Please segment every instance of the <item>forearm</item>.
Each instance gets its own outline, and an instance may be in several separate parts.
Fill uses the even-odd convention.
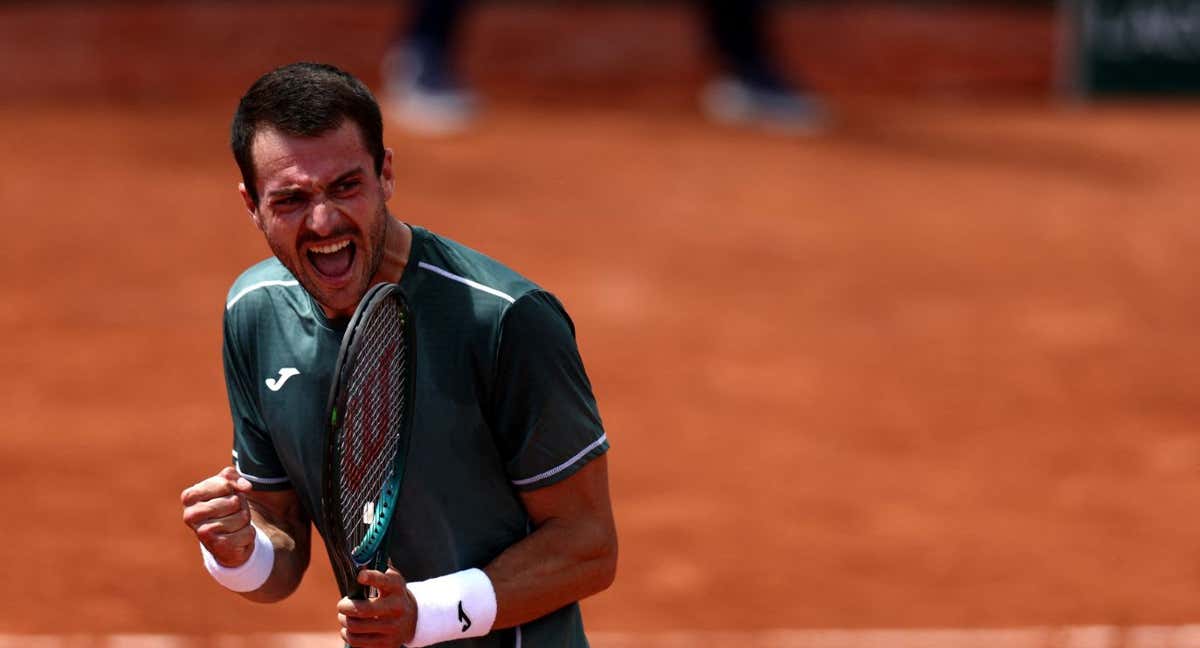
[[[524,624],[607,588],[614,580],[617,555],[617,538],[607,487],[607,458],[601,455],[567,478],[555,484],[519,493],[535,531],[509,547],[482,570],[469,569],[407,585],[403,601],[408,608],[415,608],[415,628],[408,645],[425,646],[462,638],[481,636],[489,631]]]
[[[241,594],[251,601],[267,603],[282,600],[294,592],[299,585],[309,564],[311,540],[311,524],[293,494],[283,494],[255,493],[250,499],[252,521],[269,539],[274,552],[274,561],[269,577],[259,588]]]
[[[254,523],[269,539],[274,551],[274,560],[270,575],[260,587],[252,591],[240,593],[243,597],[249,600],[262,603],[276,602],[287,597],[297,589],[309,564],[310,552],[308,541],[299,542],[293,533],[264,520],[260,516],[255,515]]]
[[[606,589],[614,580],[617,557],[617,543],[610,519],[551,519],[546,521],[530,535],[506,550],[484,569],[492,583],[497,598],[497,615],[493,628],[511,627],[536,619],[564,606]]]

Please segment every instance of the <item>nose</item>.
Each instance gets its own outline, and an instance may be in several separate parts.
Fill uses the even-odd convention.
[[[322,195],[316,200],[309,214],[309,229],[321,236],[326,236],[334,232],[338,225],[341,215],[332,201]]]

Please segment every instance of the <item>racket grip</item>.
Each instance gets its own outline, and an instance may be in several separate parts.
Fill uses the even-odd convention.
[[[376,556],[371,559],[366,563],[360,564],[354,564],[354,572],[351,577],[347,597],[356,600],[362,600],[375,597],[379,594],[377,589],[373,587],[365,587],[357,582],[358,571],[368,568],[372,570],[382,572],[386,571],[388,564],[388,559],[386,553],[382,550],[377,552]]]
[[[353,600],[363,600],[376,597],[379,593],[375,587],[366,587],[359,585],[356,583],[347,594],[347,597]]]
[[[353,600],[364,600],[377,594],[374,588],[366,588],[357,582],[357,572],[353,574],[346,596]],[[354,648],[349,644],[344,642],[344,648]]]
[[[374,588],[367,588],[355,582],[349,589],[347,593],[347,597],[353,600],[364,600],[368,598]]]

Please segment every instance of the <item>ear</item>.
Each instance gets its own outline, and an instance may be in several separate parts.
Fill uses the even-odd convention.
[[[251,219],[260,230],[265,229],[263,224],[256,205],[247,190],[244,183],[238,183],[238,190]]]
[[[380,183],[386,200],[390,199],[394,191],[394,178],[392,166],[393,156],[393,151],[389,148],[385,148],[380,174]]]

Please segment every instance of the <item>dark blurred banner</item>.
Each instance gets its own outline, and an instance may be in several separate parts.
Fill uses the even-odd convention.
[[[1070,23],[1068,32],[1074,43],[1075,89],[1088,96],[1150,94],[1179,95],[1200,93],[1200,0],[1068,0],[1068,10],[1063,14]]]

